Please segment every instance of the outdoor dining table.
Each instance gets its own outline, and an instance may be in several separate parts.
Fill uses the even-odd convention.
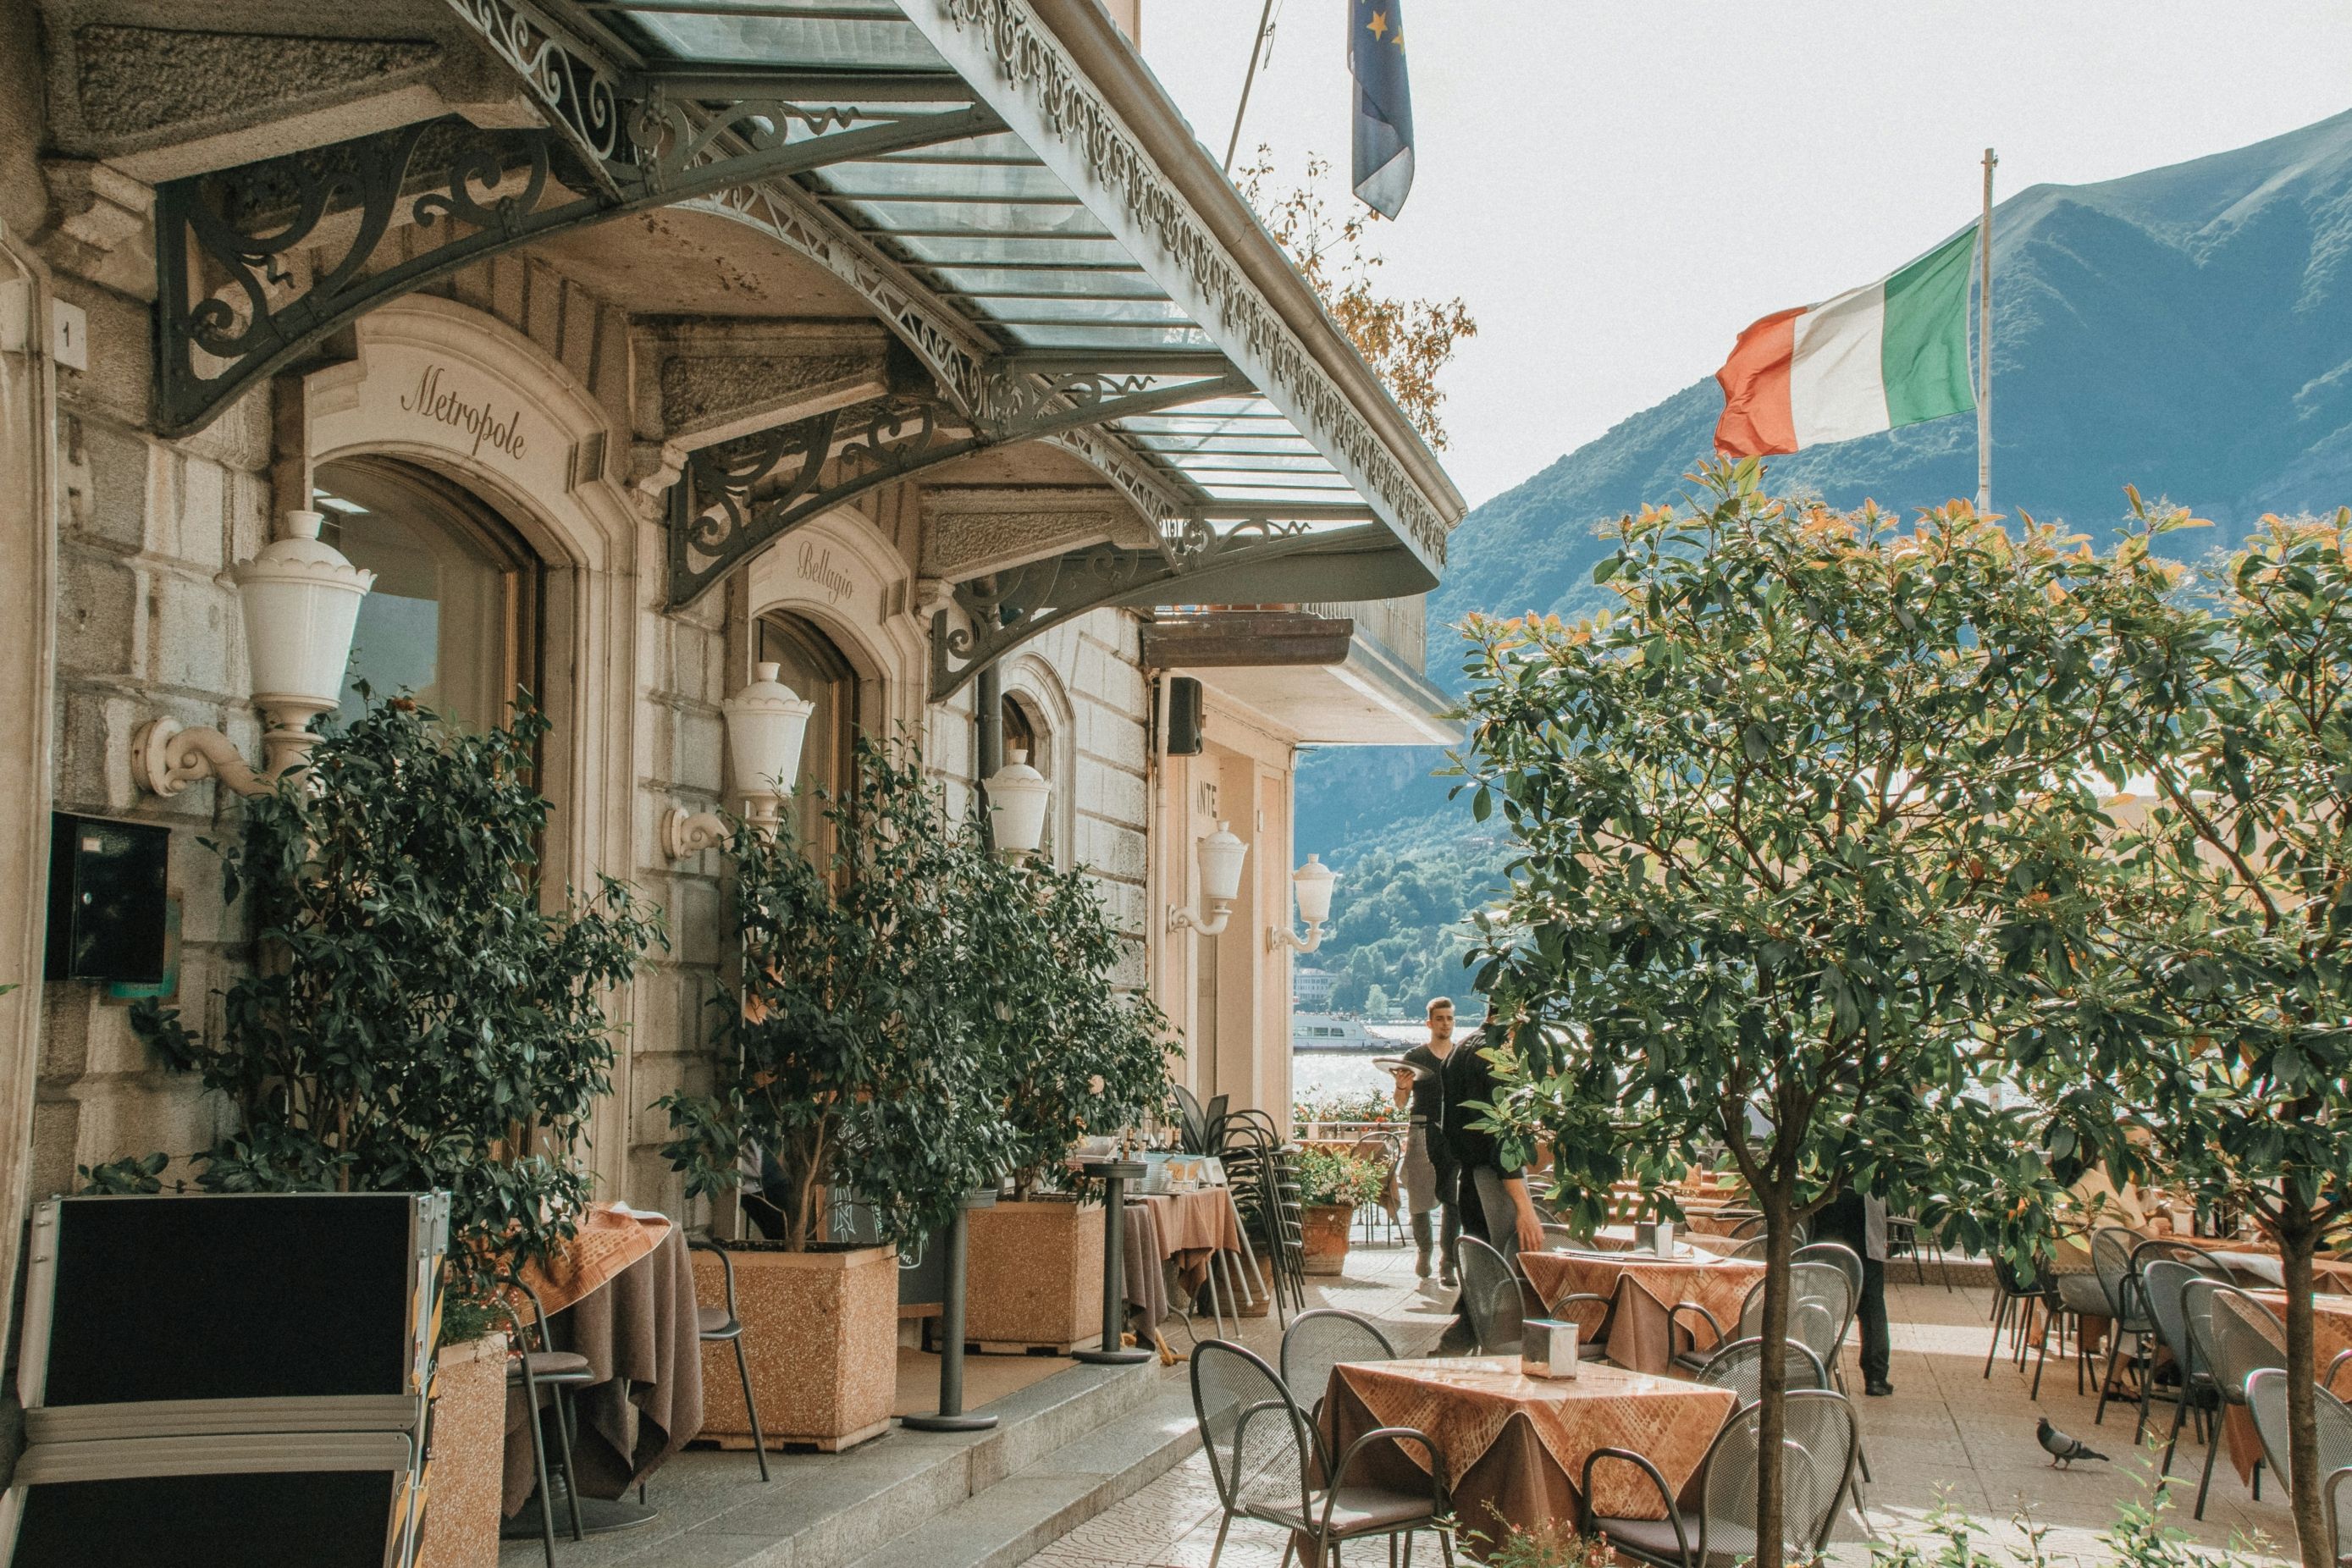
[[[1765,1276],[1762,1261],[1722,1258],[1695,1248],[1668,1258],[1642,1252],[1569,1251],[1521,1252],[1520,1268],[1546,1303],[1570,1292],[1595,1294],[1612,1301],[1604,1349],[1608,1360],[1618,1367],[1646,1373],[1667,1373],[1677,1348],[1669,1312],[1675,1304],[1687,1300],[1704,1307],[1729,1332],[1752,1286]],[[1702,1320],[1685,1319],[1694,1349],[1706,1350],[1716,1342]]]
[[[1240,1252],[1241,1243],[1232,1199],[1224,1187],[1208,1186],[1186,1192],[1141,1194],[1141,1201],[1151,1208],[1159,1237],[1161,1259],[1173,1263],[1183,1299],[1192,1300],[1208,1280],[1212,1258],[1220,1251]]]
[[[1588,1363],[1573,1379],[1527,1377],[1515,1358],[1442,1358],[1340,1364],[1330,1374],[1320,1418],[1328,1453],[1338,1456],[1360,1436],[1382,1426],[1411,1426],[1427,1434],[1437,1449],[1460,1528],[1499,1541],[1509,1525],[1530,1527],[1550,1520],[1580,1520],[1588,1510],[1577,1487],[1586,1458],[1599,1447],[1622,1447],[1649,1458],[1678,1495],[1686,1487],[1737,1401],[1732,1391]],[[1411,1492],[1429,1485],[1424,1451],[1417,1446],[1383,1441],[1369,1446],[1348,1479]],[[1632,1465],[1605,1465],[1595,1474],[1596,1512],[1626,1519],[1664,1517],[1655,1491]],[[1302,1561],[1313,1568],[1312,1543],[1300,1540]]]
[[[702,1416],[701,1362],[695,1285],[683,1230],[662,1216],[597,1205],[582,1219],[579,1233],[545,1268],[525,1270],[549,1311],[553,1349],[572,1351],[587,1359],[595,1381],[575,1390],[574,1468],[583,1500],[620,1500],[699,1433]],[[501,1507],[511,1521],[529,1500],[535,1485],[525,1394],[519,1385],[509,1389]],[[622,1505],[594,1510],[586,1528],[621,1528],[651,1521],[656,1511]],[[552,1474],[560,1453],[551,1435],[547,1451]]]
[[[2339,1353],[2352,1347],[2352,1297],[2314,1293],[2314,1353],[2315,1375],[2324,1380],[2330,1362]],[[2254,1466],[2263,1452],[2248,1408],[2241,1404],[2229,1406],[2222,1423],[2228,1453],[2242,1481],[2251,1485]],[[2284,1320],[2288,1299],[2284,1290],[2257,1289],[2248,1293]],[[2216,1310],[2230,1310],[2223,1302],[2217,1302]]]

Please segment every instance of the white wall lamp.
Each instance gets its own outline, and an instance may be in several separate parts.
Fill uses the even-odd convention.
[[[731,771],[744,803],[744,821],[757,833],[771,835],[781,819],[782,800],[797,778],[807,723],[815,703],[800,697],[779,679],[781,665],[765,661],[755,666],[754,679],[721,702]],[[692,814],[674,806],[660,819],[660,847],[667,858],[676,860],[726,843],[732,833],[727,821],[715,813]]]
[[[1035,853],[1040,847],[1051,793],[1050,782],[1029,763],[1026,749],[1009,749],[1005,763],[983,784],[990,817],[992,839],[998,853],[1024,858]]]
[[[1197,840],[1202,892],[1211,910],[1205,917],[1184,906],[1170,906],[1167,928],[1171,931],[1190,929],[1212,937],[1224,931],[1237,893],[1248,846],[1231,832],[1227,822],[1220,821],[1214,832]]]
[[[1305,863],[1293,871],[1291,879],[1298,914],[1307,928],[1305,939],[1297,937],[1286,926],[1269,926],[1266,934],[1266,946],[1269,952],[1286,947],[1300,954],[1317,952],[1328,918],[1337,874],[1320,862],[1318,854],[1309,853]]]
[[[188,729],[171,718],[152,719],[132,736],[131,763],[136,779],[156,795],[174,796],[195,781],[211,776],[241,795],[267,794],[282,776],[299,770],[319,737],[308,728],[312,718],[339,706],[359,607],[375,578],[318,539],[324,515],[313,510],[285,512],[280,534],[252,559],[220,574],[238,590],[254,704],[266,720],[261,770],[252,768],[225,734],[213,728]]]

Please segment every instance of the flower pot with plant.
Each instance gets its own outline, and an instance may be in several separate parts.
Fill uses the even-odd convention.
[[[1297,1152],[1297,1168],[1304,1235],[1305,1272],[1319,1275],[1338,1275],[1342,1272],[1355,1208],[1378,1199],[1382,1184],[1381,1173],[1374,1163],[1349,1154],[1307,1144]]]
[[[742,954],[739,978],[718,997],[718,1048],[709,1093],[664,1098],[675,1137],[663,1150],[697,1196],[734,1196],[748,1168],[763,1173],[752,1205],[773,1226],[769,1241],[728,1240],[754,1388],[767,1440],[844,1447],[886,1429],[896,1386],[897,1253],[945,1228],[971,1191],[993,1182],[1004,1165],[1008,1140],[987,1092],[961,993],[964,903],[981,854],[974,838],[950,821],[912,749],[860,742],[850,791],[823,805],[831,847],[821,862],[790,835],[736,826],[734,899]],[[750,1436],[730,1346],[707,1347],[705,1435]],[[835,1242],[827,1194],[851,1192],[871,1215],[881,1246]],[[718,1258],[698,1253],[705,1300],[716,1300]]]
[[[1105,1215],[1069,1170],[1068,1156],[1082,1137],[1117,1135],[1166,1107],[1169,1079],[1168,1023],[1148,996],[1118,991],[1115,975],[1128,946],[1112,921],[1090,874],[982,858],[969,889],[965,1000],[994,1105],[1011,1139],[1006,1157],[1012,1197],[970,1215],[966,1336],[987,1348],[1077,1348],[1100,1342]]]

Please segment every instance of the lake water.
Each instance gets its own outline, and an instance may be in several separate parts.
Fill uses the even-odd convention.
[[[1376,1065],[1372,1054],[1299,1051],[1293,1054],[1293,1096],[1295,1100],[1316,1100],[1336,1095],[1355,1095],[1391,1091],[1394,1084],[1388,1072]],[[1394,1041],[1397,1054],[1427,1038],[1424,1025],[1370,1025],[1367,1032]]]

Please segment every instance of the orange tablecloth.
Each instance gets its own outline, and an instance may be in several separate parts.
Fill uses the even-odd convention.
[[[2324,1379],[2333,1357],[2352,1347],[2352,1297],[2314,1295],[2314,1376]],[[2244,1405],[2231,1405],[2223,1423],[2229,1455],[2242,1481],[2251,1485],[2254,1465],[2261,1457],[2259,1437]],[[2248,1292],[2284,1321],[2288,1299],[2284,1290],[2262,1289]]]
[[[1651,1374],[1669,1371],[1675,1349],[1668,1331],[1668,1314],[1673,1305],[1688,1300],[1707,1309],[1728,1333],[1734,1331],[1743,1300],[1767,1268],[1761,1261],[1696,1256],[1664,1259],[1636,1252],[1606,1254],[1522,1252],[1520,1267],[1547,1303],[1569,1292],[1585,1292],[1607,1297],[1612,1304],[1605,1347],[1610,1361],[1622,1368]],[[1708,1334],[1703,1321],[1685,1319],[1699,1337]],[[1713,1342],[1711,1336],[1696,1348],[1706,1349]]]
[[[1582,1517],[1585,1503],[1575,1489],[1585,1458],[1599,1447],[1623,1447],[1648,1456],[1677,1492],[1687,1484],[1736,1401],[1730,1391],[1588,1363],[1574,1380],[1524,1377],[1515,1357],[1439,1359],[1344,1364],[1335,1369],[1326,1393],[1323,1417],[1335,1457],[1360,1435],[1381,1426],[1411,1426],[1428,1433],[1442,1457],[1457,1518],[1465,1529],[1499,1539],[1506,1521],[1522,1525]],[[1622,1517],[1663,1517],[1654,1491],[1630,1465],[1604,1465],[1595,1477],[1600,1511]],[[1367,1453],[1349,1478],[1411,1490],[1427,1484],[1423,1452],[1417,1446],[1383,1444]]]
[[[578,1223],[578,1233],[544,1264],[526,1263],[521,1273],[551,1316],[583,1300],[656,1249],[669,1233],[672,1225],[667,1216],[622,1212],[611,1205],[592,1205]],[[520,1305],[528,1322],[528,1303]]]

